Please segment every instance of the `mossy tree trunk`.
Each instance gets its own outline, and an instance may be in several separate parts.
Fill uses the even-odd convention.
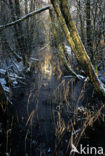
[[[54,36],[56,40],[58,51],[59,49],[59,55],[62,60],[63,63],[68,72],[69,72],[75,77],[79,80],[81,79],[79,77],[72,68],[67,59],[66,60],[67,51],[66,51],[64,43],[61,43],[59,39],[57,28],[55,24],[55,20],[54,13],[52,9],[50,9],[50,16],[52,23],[52,27]]]
[[[68,41],[68,42],[70,45],[78,61],[81,65],[84,70],[92,83],[95,89],[98,93],[102,99],[104,102],[105,100],[105,90],[104,86],[100,80],[98,78],[96,74],[93,66],[88,55],[87,54],[83,44],[79,36],[75,25],[72,19],[71,15],[69,11],[67,0],[59,1],[61,0],[51,0],[52,3],[54,8],[57,15],[57,17],[62,28]]]

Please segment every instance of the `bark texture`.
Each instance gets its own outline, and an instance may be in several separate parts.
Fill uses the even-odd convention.
[[[67,56],[66,52],[67,53],[65,48],[63,47],[66,46],[62,43],[60,43],[58,34],[57,29],[55,24],[55,20],[54,13],[52,9],[50,9],[50,15],[52,23],[52,27],[54,36],[56,40],[57,46],[59,51],[59,55],[62,60],[63,63],[67,70],[74,76],[79,80],[81,79],[79,77],[72,68],[70,64],[68,62],[66,58],[66,54]]]

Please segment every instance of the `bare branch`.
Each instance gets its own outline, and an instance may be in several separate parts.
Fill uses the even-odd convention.
[[[33,16],[46,10],[50,9],[50,6],[47,6],[38,10],[36,10],[24,16],[17,20],[12,22],[5,25],[1,25],[0,27],[0,31],[2,31],[2,30],[14,25],[15,25],[27,19],[28,18]]]

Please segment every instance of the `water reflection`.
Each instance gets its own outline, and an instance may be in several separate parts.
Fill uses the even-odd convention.
[[[51,56],[46,54],[45,59],[41,66],[42,75],[44,80],[50,81],[52,76],[52,69],[51,60]]]

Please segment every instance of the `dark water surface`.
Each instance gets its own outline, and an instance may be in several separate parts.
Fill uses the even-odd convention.
[[[25,82],[25,85],[21,85],[16,87],[12,89],[13,95],[12,100],[13,104],[9,108],[8,116],[9,120],[7,121],[8,137],[6,144],[7,144],[7,152],[12,156],[69,156],[69,152],[67,152],[67,149],[71,135],[71,132],[67,131],[67,124],[74,114],[74,109],[82,106],[84,107],[94,105],[96,109],[98,104],[100,106],[100,102],[96,96],[95,98],[93,87],[89,83],[84,86],[84,80],[78,81],[74,77],[70,76],[71,77],[64,77],[70,74],[66,72],[63,73],[59,68],[54,71],[51,66],[48,60],[44,60],[46,61],[39,67],[39,71],[32,74],[27,74]],[[86,134],[87,138],[86,137],[82,138],[80,143],[104,147],[105,145],[105,127],[103,123],[99,124],[96,123],[94,127],[86,130]],[[68,125],[71,126],[71,123]],[[93,93],[94,96],[92,97]],[[51,57],[50,60],[51,63]]]

